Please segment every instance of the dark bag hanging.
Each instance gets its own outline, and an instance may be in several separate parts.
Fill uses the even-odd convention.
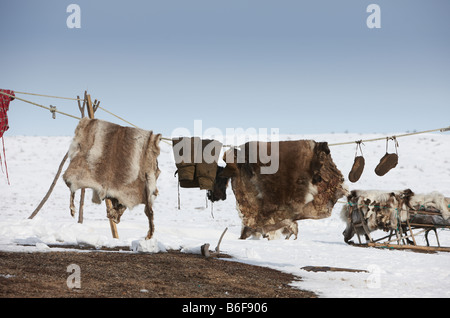
[[[390,137],[386,138],[386,154],[381,158],[379,163],[375,169],[375,173],[379,176],[383,176],[389,171],[397,166],[398,162],[398,154],[397,150],[398,144],[396,137]],[[389,139],[392,139],[394,142],[396,153],[388,153],[388,147]]]
[[[363,141],[359,141],[355,142],[357,143],[354,163],[350,172],[348,176],[349,181],[353,183],[357,182],[360,178],[364,169],[365,163],[365,159],[364,159],[361,147],[361,142]],[[361,155],[362,156],[357,156],[358,148],[360,149]]]

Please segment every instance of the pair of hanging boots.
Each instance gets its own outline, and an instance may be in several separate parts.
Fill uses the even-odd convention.
[[[395,141],[396,153],[388,153],[386,147],[386,153],[380,160],[378,164],[375,169],[375,173],[379,176],[383,176],[392,169],[396,167],[398,163],[398,155],[397,150],[398,144],[394,136],[393,140]],[[350,172],[348,176],[349,180],[353,183],[357,182],[360,178],[364,169],[365,164],[365,160],[363,156],[355,156],[354,163]],[[361,151],[361,145],[360,147],[361,142],[358,142],[357,148],[359,145]]]

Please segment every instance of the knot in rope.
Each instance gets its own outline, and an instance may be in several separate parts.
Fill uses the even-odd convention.
[[[56,106],[54,106],[50,105],[50,111],[52,114],[52,118],[55,119],[56,119],[56,113],[57,109]]]

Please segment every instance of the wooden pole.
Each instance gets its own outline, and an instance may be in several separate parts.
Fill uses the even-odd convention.
[[[37,214],[46,202],[50,196],[57,182],[62,171],[63,167],[65,163],[68,158],[68,152],[67,152],[61,162],[59,166],[58,170],[50,187],[48,191],[38,206],[32,213],[29,217],[28,219],[33,219]],[[82,198],[80,204],[80,208],[79,223],[82,223],[83,217],[83,213],[82,202],[84,202],[84,189],[82,189]],[[79,96],[77,96],[78,102],[78,106],[82,115],[83,118],[84,116],[84,112],[86,100],[86,91],[85,94],[85,100],[82,107],[79,100]]]
[[[93,119],[94,117],[94,108],[92,104],[91,98],[89,94],[86,94],[87,106],[88,114],[89,118]],[[116,223],[109,219],[109,221],[113,238],[119,238],[117,228]],[[110,199],[105,199],[105,200],[107,211],[108,213],[108,210],[113,208],[112,205],[112,203]]]
[[[94,117],[94,111],[90,95],[88,94],[86,94],[87,101],[87,105],[88,113],[89,118],[93,119]]]
[[[411,227],[410,223],[408,219],[409,219],[409,211],[408,213],[408,217],[407,215],[406,223],[411,234],[412,240],[413,238],[414,245],[417,245],[415,239],[412,228]]]
[[[81,190],[80,199],[79,210],[78,223],[82,224],[83,222],[84,206],[85,192],[85,188],[82,188]]]
[[[85,192],[85,188],[82,188],[81,190],[80,199],[79,210],[78,223],[82,224],[83,222],[84,206]],[[83,105],[81,106],[80,100],[79,96],[77,96],[77,100],[79,109],[81,113],[81,117],[84,118],[85,116],[85,110],[87,101],[86,94],[87,96],[87,91],[85,91]]]
[[[117,227],[115,222],[111,219],[109,219],[111,230],[113,238],[119,238]],[[105,200],[107,211],[108,213],[108,210],[113,209],[112,203],[110,199],[105,199]]]

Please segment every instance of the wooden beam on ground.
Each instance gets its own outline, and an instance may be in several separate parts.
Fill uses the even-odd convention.
[[[406,245],[395,244],[375,243],[370,243],[370,242],[365,245],[368,247],[385,248],[390,249],[411,250],[426,252],[436,252],[440,251],[445,252],[450,252],[450,247],[444,247],[428,246]]]
[[[301,268],[302,269],[306,271],[319,272],[330,272],[328,271],[337,272],[369,272],[366,270],[356,269],[346,268],[342,268],[326,266],[306,266]]]

